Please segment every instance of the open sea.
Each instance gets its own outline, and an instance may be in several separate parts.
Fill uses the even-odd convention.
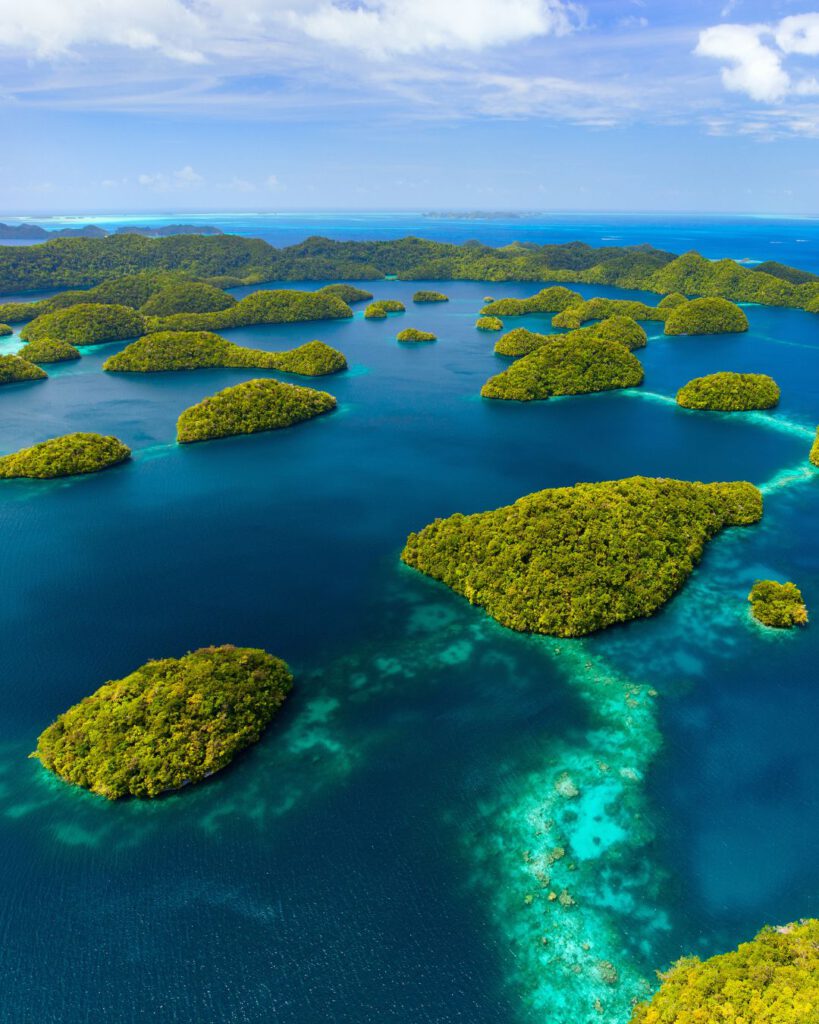
[[[819,915],[818,628],[775,634],[753,624],[745,597],[757,577],[795,581],[819,620],[819,476],[806,461],[819,416],[819,318],[806,312],[748,306],[749,334],[667,338],[650,322],[645,385],[631,391],[524,404],[482,401],[480,385],[508,362],[491,353],[496,336],[473,328],[484,297],[532,295],[536,285],[435,282],[451,302],[414,307],[410,297],[424,282],[367,282],[376,296],[402,299],[408,311],[381,321],[344,321],[245,328],[225,332],[236,343],[279,351],[318,337],[346,354],[350,371],[313,381],[264,371],[212,370],[147,375],[103,374],[100,364],[124,342],[84,349],[82,360],[48,368],[49,380],[0,388],[0,452],[79,429],[115,434],[135,449],[132,463],[94,476],[49,482],[3,481],[0,492],[0,1023],[15,1024],[628,1024],[632,1000],[652,992],[658,970],[684,954],[712,955],[753,936],[762,925]],[[494,508],[538,489],[635,474],[754,482],[766,493],[763,523],[719,535],[682,592],[657,615],[577,642],[530,637],[505,630],[455,594],[398,563],[405,537],[438,516]],[[263,647],[290,662],[297,678],[292,697],[260,743],[201,786],[150,802],[109,802],[58,782],[28,757],[41,730],[72,703],[148,660],[222,642]],[[285,245],[315,233],[337,238],[387,238],[411,233],[444,240],[636,242],[751,260],[775,259],[819,271],[819,221],[593,217],[445,220],[409,215],[207,215],[204,222]],[[225,386],[264,374],[320,387],[338,398],[338,411],[290,430],[177,447],[174,424],[181,410]],[[672,398],[686,380],[718,369],[771,373],[783,390],[775,412],[725,415],[680,410]],[[434,345],[400,346],[394,334],[407,325],[436,332]],[[600,286],[573,286],[587,296],[646,297]],[[549,318],[526,315],[506,324],[547,331]],[[190,213],[131,221],[190,223]],[[107,226],[128,218],[85,218]]]

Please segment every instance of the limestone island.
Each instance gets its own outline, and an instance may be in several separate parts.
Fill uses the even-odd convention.
[[[123,679],[111,681],[59,716],[39,737],[33,756],[63,780],[113,800],[128,796],[151,798],[201,781],[227,766],[240,751],[259,740],[262,733],[281,706],[292,687],[292,675],[286,663],[262,650],[227,645],[200,649],[181,658],[150,661]]]
[[[623,314],[614,314],[590,328],[596,338],[606,340],[615,341],[631,350],[645,347],[647,343],[647,336],[645,331],[633,317]]]
[[[396,340],[400,342],[433,342],[437,340],[437,335],[431,332],[419,330],[414,328],[408,328],[398,333]]]
[[[364,316],[368,319],[384,319],[388,314],[405,312],[405,305],[398,300],[392,300],[387,299],[374,301],[365,309]]]
[[[492,316],[482,316],[477,319],[475,326],[478,330],[485,331],[499,331],[503,330],[503,323],[499,318]]]
[[[359,302],[373,299],[373,294],[368,291],[364,290],[352,285],[343,283],[338,283],[325,286],[318,291],[321,292],[338,295],[348,305]]]
[[[817,427],[817,431],[809,455],[809,460],[814,466],[819,467],[819,427]]]
[[[702,555],[706,543],[725,527],[756,523],[762,516],[762,494],[748,482],[702,484],[659,478],[634,477],[617,481],[581,484],[537,492],[496,510],[441,519],[410,535],[401,557],[406,564],[442,582],[512,630],[578,638],[614,624],[652,615],[680,589]]]
[[[763,374],[752,374],[724,371],[692,379],[677,392],[676,399],[678,405],[686,409],[721,411],[725,412],[759,410],[774,408],[780,400],[780,388],[770,376]]]
[[[553,395],[576,395],[639,386],[644,378],[643,364],[622,344],[590,336],[583,330],[553,337],[549,344],[542,345],[514,363],[501,373],[488,379],[481,389],[483,398],[521,401],[544,400]]]
[[[31,363],[38,364],[49,364],[76,360],[81,358],[81,354],[75,346],[66,341],[54,338],[44,337],[26,343],[17,355]]]
[[[628,317],[636,321],[664,321],[667,312],[659,307],[650,306],[642,301],[596,297],[566,308],[554,316],[551,322],[553,327],[573,330],[592,320],[603,320],[617,316]]]
[[[256,379],[227,388],[183,411],[177,422],[177,440],[181,443],[190,443],[231,436],[280,429],[297,424],[333,410],[337,404],[335,398],[326,392],[269,379]]]
[[[496,342],[493,351],[498,355],[516,357],[527,355],[559,335],[547,335],[531,331],[525,328],[519,327],[513,329],[500,337]]]
[[[414,293],[412,300],[416,304],[445,302],[449,301],[449,297],[441,292],[420,290]]]
[[[237,298],[206,282],[187,280],[168,284],[153,293],[140,307],[140,312],[146,316],[163,317],[180,313],[207,313],[229,309],[237,304]]]
[[[4,456],[0,456],[0,478],[17,478],[48,479],[99,472],[127,461],[131,455],[131,450],[116,437],[97,434],[76,432],[56,437]]]
[[[782,629],[786,629],[808,623],[808,613],[800,589],[792,582],[781,583],[771,580],[762,580],[755,583],[748,596],[753,617],[765,626]]]
[[[495,301],[491,301],[480,311],[483,315],[500,317],[522,315],[530,313],[559,312],[564,310],[583,301],[580,294],[563,286],[554,286],[543,289],[527,299],[513,298],[506,298]]]
[[[19,382],[46,379],[47,375],[40,367],[17,355],[0,355],[0,385],[15,383]]]
[[[811,919],[779,927],[763,929],[754,940],[740,945],[737,950],[702,961],[697,957],[687,957],[676,962],[668,972],[660,975],[661,986],[653,998],[635,1007],[629,1024],[715,1024],[719,1021],[728,1024],[808,1024],[816,1018],[816,1009],[819,1005],[819,920]]]
[[[169,330],[188,331],[208,330],[212,331],[263,324],[285,323],[331,319],[345,319],[353,317],[352,309],[335,291],[321,290],[314,292],[298,291],[293,289],[257,290],[224,309],[201,313],[178,313],[167,316],[147,318],[146,329],[153,332]],[[139,330],[136,335],[145,334],[146,330]]]
[[[678,292],[672,292],[662,298],[658,304],[658,309],[669,311],[690,301],[686,296]]]
[[[8,325],[4,323],[0,323],[0,337],[9,336],[13,334],[13,329]]]
[[[749,329],[748,319],[743,310],[733,302],[719,297],[707,297],[694,299],[672,308],[666,319],[664,331],[665,335],[702,335],[726,333],[742,333]]]
[[[320,376],[335,373],[348,368],[344,355],[321,341],[311,341],[291,351],[277,352],[246,348],[229,341],[214,333],[202,331],[167,331],[150,334],[133,342],[122,351],[108,358],[103,365],[104,370],[110,372],[158,372],[220,367],[231,368],[264,368],[310,376]]]
[[[90,345],[132,338],[144,333],[145,318],[134,309],[123,305],[109,304],[82,303],[38,316],[27,324],[20,332],[20,336],[25,342],[49,338],[55,338],[73,345]]]

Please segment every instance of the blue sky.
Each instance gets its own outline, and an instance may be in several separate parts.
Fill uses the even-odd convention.
[[[2,213],[323,209],[646,210],[819,214],[819,10],[790,0],[617,0],[177,0],[0,0],[0,90],[5,140],[0,165]]]

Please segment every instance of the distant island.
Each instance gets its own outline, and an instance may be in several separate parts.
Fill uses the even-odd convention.
[[[0,222],[0,240],[20,240],[43,241],[56,238],[90,238],[94,239],[105,238],[111,235],[135,234],[147,237],[166,237],[174,235],[220,235],[224,233],[221,229],[212,225],[201,225],[179,224],[160,226],[120,226],[112,232],[104,228],[94,225],[72,228],[46,229],[38,225],[23,223],[14,225]]]
[[[8,455],[0,457],[0,478],[25,478],[46,479],[99,472],[128,460],[132,451],[116,437],[90,433],[72,433],[50,439]]]
[[[651,615],[673,596],[696,565],[707,541],[725,527],[752,524],[762,517],[762,495],[752,484],[743,482],[705,484],[634,476],[624,480],[544,490],[519,499],[515,504],[490,511],[439,519],[409,537],[401,557],[406,564],[442,582],[510,629],[566,637],[582,636],[618,623]]]
[[[227,765],[242,750],[257,740],[283,703],[292,686],[292,675],[286,663],[262,650],[227,646],[203,648],[178,659],[151,661],[124,678],[107,683],[59,716],[39,737],[33,757],[65,781],[113,800],[128,796],[149,798],[202,781]]]
[[[36,380],[42,380],[47,378],[47,374],[40,367],[17,355],[0,355],[0,385]]]
[[[177,440],[183,444],[243,434],[249,434],[280,429],[297,424],[333,410],[336,406],[336,399],[328,393],[310,388],[285,383],[272,379],[256,379],[227,388],[187,409],[180,415],[177,425]]]
[[[408,328],[398,333],[396,337],[397,341],[404,343],[433,342],[437,340],[437,336],[432,332],[424,331],[413,328]]]
[[[144,333],[145,321],[141,314],[126,305],[85,303],[41,315],[28,323],[20,332],[20,337],[25,341],[39,341],[46,338],[52,338],[75,345],[90,345],[131,338]]]

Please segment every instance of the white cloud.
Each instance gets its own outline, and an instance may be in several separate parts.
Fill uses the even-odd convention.
[[[787,17],[774,24],[722,24],[708,28],[700,33],[696,54],[726,62],[721,71],[723,85],[730,91],[741,92],[758,101],[778,104],[788,95],[807,96],[816,94],[819,89],[816,77],[800,77],[789,71],[785,63],[788,55],[819,56],[819,13],[805,13]]]
[[[270,189],[275,189],[281,187],[281,183],[277,175],[271,174],[266,178],[265,183],[266,187]]]
[[[724,24],[707,29],[700,34],[699,41],[695,51],[698,55],[727,61],[729,66],[722,68],[721,75],[724,86],[731,91],[747,93],[753,99],[766,102],[779,102],[790,89],[790,77],[782,66],[780,54],[761,41],[766,26]]]
[[[179,188],[184,188],[200,184],[204,182],[204,178],[194,170],[190,164],[174,172],[173,177],[174,182]]]
[[[313,38],[342,47],[359,50],[372,57],[384,58],[391,54],[410,54],[436,50],[480,51],[493,46],[503,45],[543,35],[566,35],[584,21],[584,11],[578,5],[561,0],[460,0],[459,4],[446,0],[370,0],[366,5],[353,7],[324,2],[314,11],[305,15],[293,15],[291,19]]]

